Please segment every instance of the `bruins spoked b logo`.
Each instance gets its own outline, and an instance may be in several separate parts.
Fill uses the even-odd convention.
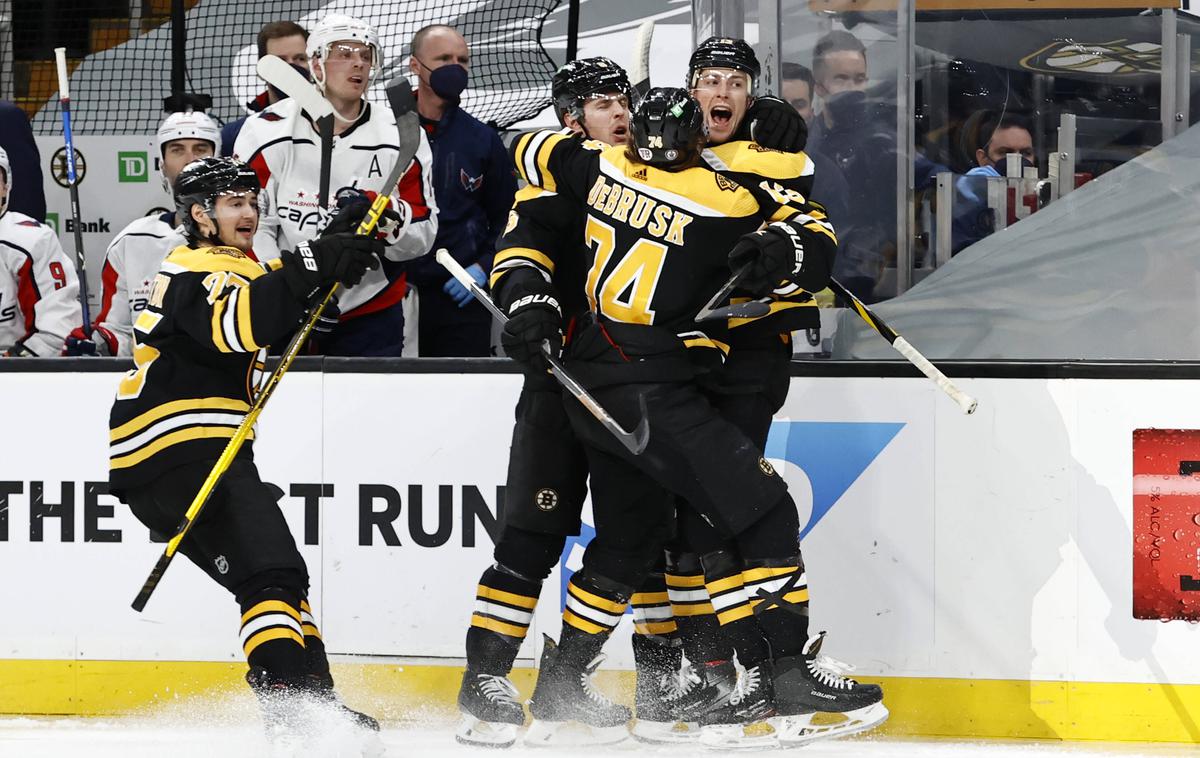
[[[555,490],[548,488],[538,490],[534,497],[535,504],[540,510],[548,512],[554,510],[557,506],[559,502],[559,498],[558,494]]]
[[[1094,43],[1062,40],[1049,44],[1036,52],[1021,59],[1020,65],[1027,70],[1055,74],[1075,73],[1101,75],[1156,74],[1161,70],[1161,44],[1145,41],[1137,42],[1124,39],[1117,39],[1112,41]]]
[[[50,170],[54,181],[60,186],[66,188],[70,186],[68,175],[66,155],[66,146],[58,149],[51,158]],[[79,149],[75,147],[75,164],[77,184],[81,184],[86,174],[86,161]]]
[[[760,469],[763,474],[769,477],[776,474],[775,470],[770,462],[763,457],[760,457],[758,464]]]

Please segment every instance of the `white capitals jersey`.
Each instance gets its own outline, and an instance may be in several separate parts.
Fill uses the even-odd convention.
[[[176,247],[187,244],[186,240],[174,225],[174,213],[137,218],[114,237],[107,250],[101,277],[101,309],[92,328],[101,331],[113,355],[131,356],[133,348],[132,323],[146,306],[152,285],[164,259]]]
[[[323,226],[317,209],[320,172],[320,136],[294,99],[285,99],[248,118],[235,143],[234,155],[254,168],[264,189],[263,215],[254,242],[255,256],[264,261],[277,257],[280,250],[294,250],[298,243],[314,238]],[[426,136],[421,129],[419,148],[398,186],[391,192],[392,204],[405,222],[390,234],[383,267],[367,273],[358,285],[339,294],[339,304],[344,318],[380,310],[399,302],[404,293],[403,274],[395,263],[415,258],[430,252],[437,233],[437,211],[432,185],[432,153]],[[361,118],[333,141],[329,201],[331,207],[339,190],[347,187],[380,192],[399,151],[396,119],[388,108],[369,105]]]
[[[38,357],[57,356],[61,354],[65,338],[71,330],[82,325],[78,279],[73,264],[69,261],[52,229],[19,212],[9,211],[0,217],[0,351],[19,343]]]

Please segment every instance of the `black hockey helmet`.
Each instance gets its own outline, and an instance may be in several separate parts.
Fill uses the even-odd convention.
[[[761,73],[761,68],[753,48],[743,39],[723,37],[710,37],[701,43],[693,52],[689,60],[688,73],[688,87],[696,87],[698,73],[705,68],[723,68],[743,71],[751,77],[751,92]]]
[[[564,125],[563,113],[568,113],[578,120],[582,120],[584,104],[589,96],[615,93],[624,94],[631,105],[633,100],[632,89],[626,71],[607,57],[597,56],[568,62],[557,70],[552,79],[552,96],[557,116]]]
[[[665,168],[680,166],[697,154],[705,134],[704,119],[699,104],[692,98],[687,90],[680,88],[652,88],[638,104],[631,119],[631,137],[630,150],[635,153],[640,162]]]
[[[258,193],[260,188],[257,176],[249,166],[234,158],[206,157],[190,163],[182,169],[175,181],[174,192],[177,214],[181,221],[187,238],[194,242],[200,240],[200,230],[191,215],[191,207],[195,204],[200,204],[215,224],[214,216],[216,200],[219,195],[249,192]]]

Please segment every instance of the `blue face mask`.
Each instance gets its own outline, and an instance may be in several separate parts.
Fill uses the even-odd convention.
[[[468,79],[468,73],[465,67],[458,64],[448,64],[435,69],[431,69],[418,59],[418,63],[428,71],[430,88],[440,97],[451,102],[458,103],[460,95],[466,87]]]

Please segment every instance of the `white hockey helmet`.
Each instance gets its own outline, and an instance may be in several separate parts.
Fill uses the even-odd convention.
[[[319,77],[316,70],[312,71],[314,81],[320,90],[324,92],[325,82],[324,64],[331,46],[338,41],[353,41],[372,47],[372,65],[368,77],[368,84],[382,72],[381,51],[378,35],[374,27],[362,20],[344,14],[328,14],[309,33],[306,51],[310,61],[317,57],[323,62]]]
[[[160,176],[163,188],[169,194],[172,190],[165,174],[161,173],[161,159],[165,158],[165,150],[168,143],[178,139],[196,139],[210,142],[213,147],[213,156],[219,155],[222,147],[220,128],[212,118],[202,111],[173,112],[163,120],[158,129],[156,136],[157,153],[160,160]]]
[[[3,173],[3,180],[6,190],[2,199],[0,199],[0,216],[3,216],[7,209],[9,201],[9,197],[13,184],[13,180],[10,163],[7,152],[0,146],[0,169]]]

